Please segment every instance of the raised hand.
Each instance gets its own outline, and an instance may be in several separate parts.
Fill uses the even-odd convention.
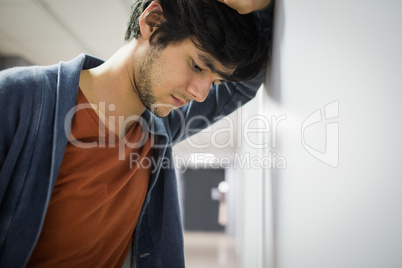
[[[244,14],[251,13],[251,12],[265,8],[272,0],[216,0],[220,2],[221,2],[238,11],[239,14]]]

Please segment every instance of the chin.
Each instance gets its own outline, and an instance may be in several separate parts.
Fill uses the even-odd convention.
[[[157,113],[159,114],[155,113],[153,114],[160,118],[163,118],[168,116],[169,114],[170,113],[164,114]]]
[[[155,110],[149,109],[153,114],[161,118],[168,116],[171,113],[172,109],[153,109]]]
[[[158,104],[156,105],[151,105],[151,107],[147,107],[153,114],[157,116],[162,118],[167,116],[174,110],[178,108],[168,104]]]

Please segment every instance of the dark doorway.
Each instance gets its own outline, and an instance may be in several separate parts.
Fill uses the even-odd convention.
[[[222,226],[218,223],[219,205],[219,200],[212,200],[211,193],[213,188],[217,188],[220,182],[225,180],[225,169],[188,169],[183,174],[182,181],[183,189],[184,229],[188,231],[224,231],[224,226]]]

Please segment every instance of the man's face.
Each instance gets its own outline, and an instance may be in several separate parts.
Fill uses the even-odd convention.
[[[198,49],[191,40],[188,38],[178,44],[169,45],[163,50],[151,46],[147,52],[137,59],[135,70],[134,79],[138,94],[144,106],[160,117],[165,117],[173,110],[188,104],[192,100],[200,102],[204,101],[207,96],[212,83],[221,83],[224,79],[217,73],[223,73],[227,75],[233,73],[234,69],[228,69],[212,58],[209,54]]]

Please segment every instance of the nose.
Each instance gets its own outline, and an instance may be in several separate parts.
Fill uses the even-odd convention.
[[[193,77],[189,82],[188,86],[187,87],[187,92],[192,95],[195,101],[199,102],[203,102],[206,98],[207,97],[212,84],[212,79],[207,77]]]

